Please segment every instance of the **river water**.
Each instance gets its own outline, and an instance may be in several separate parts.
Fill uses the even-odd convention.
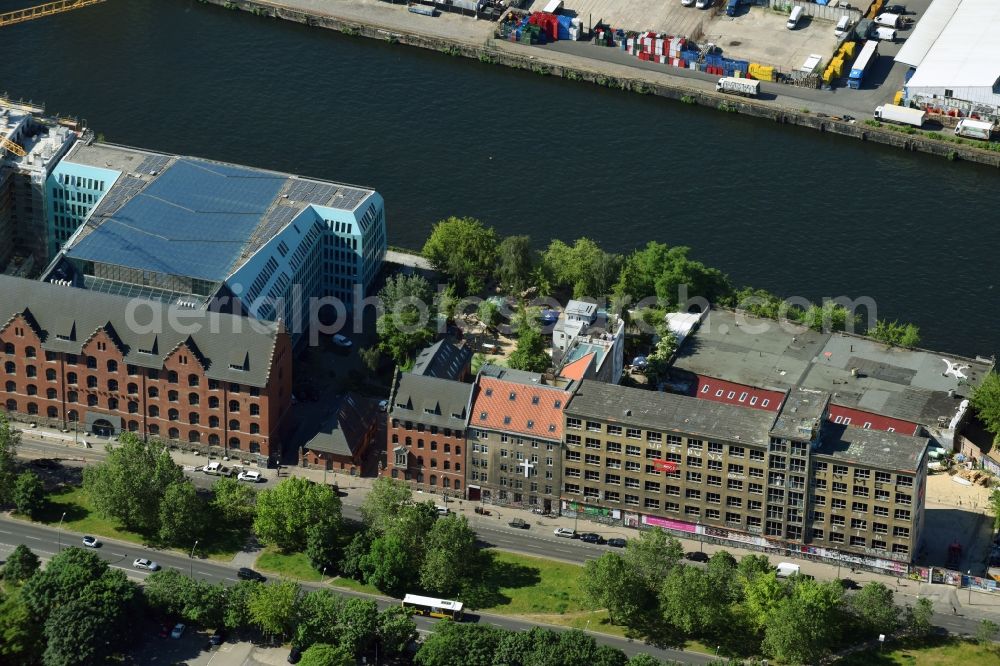
[[[808,298],[872,296],[881,317],[913,321],[922,328],[923,345],[962,354],[992,354],[999,348],[996,322],[1000,306],[1000,277],[995,259],[1000,242],[1000,174],[988,168],[955,163],[657,99],[637,96],[221,9],[191,0],[111,0],[104,4],[0,30],[0,91],[46,103],[47,110],[80,117],[109,141],[373,186],[387,199],[390,244],[419,248],[435,220],[451,215],[477,216],[506,234],[529,233],[540,246],[555,238],[590,236],[612,251],[626,251],[652,240],[692,247],[694,257],[728,272],[735,282]],[[19,0],[3,6],[38,4]]]

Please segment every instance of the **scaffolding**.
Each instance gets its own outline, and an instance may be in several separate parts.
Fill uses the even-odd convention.
[[[33,7],[0,14],[0,27],[11,25],[84,7],[104,2],[106,0],[59,0],[53,2],[49,2]]]

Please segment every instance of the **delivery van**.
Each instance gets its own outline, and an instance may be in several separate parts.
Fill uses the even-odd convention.
[[[848,31],[850,27],[851,22],[849,16],[842,16],[836,25],[835,30],[835,37],[840,38],[844,36]]]
[[[792,576],[800,574],[800,565],[784,562],[782,562],[777,565],[776,572],[778,578],[788,578]]]
[[[803,14],[804,10],[802,6],[797,5],[793,7],[786,25],[786,29],[792,30],[796,28]]]

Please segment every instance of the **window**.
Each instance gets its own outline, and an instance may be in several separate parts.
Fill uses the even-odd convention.
[[[55,400],[57,397],[57,393],[56,389],[52,388],[48,388],[46,391],[46,398],[50,400]]]
[[[867,513],[868,509],[867,503],[859,502],[852,502],[852,512]]]
[[[880,517],[888,517],[889,513],[887,507],[877,505],[873,507],[873,515]]]
[[[116,373],[118,370],[118,362],[112,359],[109,359],[106,364],[107,370],[110,373]]]
[[[895,501],[897,504],[910,505],[911,503],[911,496],[907,494],[897,492],[895,495]]]
[[[764,451],[754,450],[751,449],[749,455],[750,461],[759,461],[761,462],[765,460]]]
[[[229,438],[229,448],[236,449],[240,449],[240,439],[236,437]]]
[[[26,377],[33,378],[37,376],[37,368],[33,365],[27,365],[25,368],[26,373]]]
[[[108,392],[118,392],[119,388],[119,384],[117,380],[111,378],[108,382]]]
[[[888,534],[888,526],[887,524],[875,522],[873,525],[873,532],[876,534]]]
[[[846,509],[846,500],[839,498],[834,498],[831,502],[831,508],[835,510],[842,510]]]
[[[727,496],[726,506],[731,507],[742,507],[742,498],[735,496]]]
[[[229,411],[235,413],[240,412],[240,406],[238,400],[229,400]]]
[[[626,438],[633,439],[641,439],[641,430],[637,428],[626,428]]]
[[[154,405],[153,405],[149,407],[149,415],[151,418],[155,418],[159,417],[159,410],[158,406]]]
[[[909,538],[910,532],[908,527],[893,526],[893,536],[899,538]]]
[[[260,408],[258,404],[251,404],[249,409],[250,411],[250,415],[253,416],[259,416],[260,410]]]
[[[727,490],[734,491],[743,491],[743,481],[738,480],[734,479],[729,479],[727,483]]]
[[[218,416],[209,416],[209,427],[216,428],[220,427],[220,420]]]
[[[688,499],[696,499],[701,500],[701,491],[697,489],[692,489],[690,488],[685,490],[685,497]]]
[[[229,421],[229,430],[235,431],[239,431],[240,429],[240,424],[238,420],[233,419]]]
[[[875,471],[875,479],[876,483],[891,483],[891,475],[890,473]]]
[[[851,521],[851,529],[858,530],[867,530],[867,521],[862,519],[852,518]]]
[[[98,384],[96,376],[87,376],[87,388],[96,389]]]
[[[97,369],[97,359],[94,357],[89,357],[89,355],[86,359],[86,367],[89,369]]]
[[[152,398],[157,398],[159,394],[158,392],[158,388],[156,387],[150,387],[148,390],[149,397]]]
[[[566,427],[569,429],[581,429],[581,420],[576,418],[571,418],[567,417],[566,422]]]
[[[168,371],[167,376],[167,381],[174,384],[178,383],[178,374],[174,371]]]
[[[607,434],[614,436],[620,436],[622,433],[622,427],[617,425],[607,425]]]
[[[894,513],[895,520],[906,521],[911,521],[911,511],[904,509],[896,509]]]
[[[200,382],[200,377],[196,374],[188,374],[188,383],[189,387],[195,387],[199,386]]]
[[[606,451],[614,453],[622,453],[622,447],[621,443],[609,441],[606,444]]]
[[[702,477],[701,473],[697,472],[687,471],[687,478],[688,482],[696,483],[700,483],[702,481]]]

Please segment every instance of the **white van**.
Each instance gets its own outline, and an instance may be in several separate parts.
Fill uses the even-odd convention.
[[[800,572],[800,565],[784,562],[782,562],[777,565],[776,573],[778,578],[788,578],[794,575],[798,575]]]
[[[786,29],[792,30],[796,28],[804,10],[802,6],[797,5],[793,7],[786,25]]]
[[[878,27],[876,30],[875,37],[881,41],[886,41],[895,42],[897,34],[895,29],[884,27]]]
[[[851,21],[849,16],[842,16],[836,25],[835,30],[835,37],[840,38],[844,36],[849,30]]]

